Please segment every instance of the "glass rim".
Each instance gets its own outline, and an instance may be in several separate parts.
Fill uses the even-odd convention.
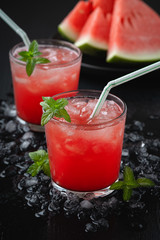
[[[118,117],[114,118],[111,120],[106,121],[98,123],[88,124],[80,124],[68,122],[64,122],[59,119],[58,119],[54,117],[48,122],[53,121],[54,121],[60,124],[65,124],[63,125],[74,127],[72,126],[80,127],[84,127],[89,128],[107,125],[110,126],[114,125],[114,122],[116,125],[117,120],[121,119],[122,118],[126,115],[127,110],[127,106],[125,102],[121,99],[115,95],[110,93],[109,93],[107,97],[108,100],[108,97],[112,97],[115,98],[123,104],[123,107],[122,112]],[[100,90],[84,89],[80,89],[78,90],[74,90],[61,93],[55,95],[51,97],[55,98],[56,96],[56,98],[62,95],[76,93],[84,92],[85,93],[92,93],[92,92],[100,94],[101,92]],[[88,96],[88,97],[92,97],[90,96]],[[117,104],[119,105],[118,102]],[[87,98],[87,94],[86,96]],[[66,96],[65,98],[67,98]],[[97,98],[98,100],[98,97]]]
[[[37,42],[42,46],[46,44],[52,46],[56,46],[63,47],[74,50],[74,51],[78,53],[78,55],[77,57],[73,59],[68,62],[64,63],[57,63],[57,64],[52,62],[43,64],[36,64],[42,66],[43,66],[56,67],[54,68],[62,67],[66,67],[72,65],[76,63],[81,59],[82,55],[82,53],[80,49],[73,44],[69,42],[63,40],[55,39],[36,39]],[[26,62],[22,61],[14,56],[14,54],[15,50],[19,47],[25,47],[25,46],[23,42],[19,42],[19,43],[13,46],[9,51],[9,56],[12,60],[18,64],[26,66]]]

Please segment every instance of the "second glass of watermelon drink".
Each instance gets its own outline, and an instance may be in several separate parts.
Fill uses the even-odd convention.
[[[26,49],[23,43],[19,43],[11,49],[9,53],[11,69],[13,85],[14,89],[14,95],[18,119],[22,120],[28,123],[31,129],[37,131],[43,131],[40,125],[42,110],[40,103],[42,100],[42,96],[52,96],[59,93],[67,91],[78,89],[81,60],[81,53],[79,49],[72,44],[65,41],[44,39],[46,40],[38,40],[39,47],[39,51],[42,52],[41,58],[42,56],[50,60],[52,62],[45,64],[37,64],[31,76],[29,77],[26,72],[26,63],[20,60],[19,61],[19,57],[18,52],[26,50]]]
[[[110,193],[109,186],[117,180],[119,176],[124,131],[126,115],[126,106],[124,102],[116,96],[109,94],[107,99],[99,115],[91,120],[89,118],[100,95],[100,91],[91,90],[79,91],[78,90],[56,95],[53,99],[63,98],[67,98],[69,103],[65,108],[71,117],[71,124],[62,119],[52,118],[45,126],[47,145],[50,163],[50,167],[53,185],[61,191],[69,191],[78,192],[79,195],[84,197],[89,194],[91,196],[104,196]]]

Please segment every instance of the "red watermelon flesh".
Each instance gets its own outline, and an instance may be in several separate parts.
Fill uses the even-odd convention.
[[[82,51],[90,54],[93,55],[97,54],[98,51],[106,51],[108,48],[109,33],[110,29],[111,21],[111,14],[109,14],[105,15],[100,7],[97,7],[90,15],[87,20],[83,28],[82,29],[80,34],[76,42],[75,41],[75,45],[82,49]]]
[[[160,59],[160,18],[158,14],[146,4],[142,1],[138,0],[116,0],[112,17],[112,21],[110,33],[109,45],[109,49],[107,61],[115,61],[116,59],[120,59],[130,61],[152,61]]]
[[[72,10],[64,19],[59,25],[58,28],[58,30],[62,36],[72,41],[75,41],[77,38],[80,32],[88,17],[93,9],[92,7],[92,3],[89,1],[87,2],[83,1],[79,1]]]
[[[91,1],[93,5],[94,10],[95,8],[100,7],[106,15],[106,13],[112,13],[115,0],[91,0]]]

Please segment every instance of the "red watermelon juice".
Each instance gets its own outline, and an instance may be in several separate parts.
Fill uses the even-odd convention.
[[[39,51],[42,53],[41,57],[44,57],[50,60],[52,62],[45,64],[37,64],[31,76],[29,77],[26,72],[26,63],[19,60],[18,52],[26,50],[23,43],[16,45],[10,52],[10,61],[12,76],[14,91],[15,102],[18,116],[21,119],[32,125],[40,125],[42,110],[40,103],[42,100],[42,96],[52,96],[56,94],[61,92],[73,90],[78,88],[80,68],[81,62],[81,54],[80,50],[73,45],[69,43],[63,41],[53,40],[38,40],[39,46]]]
[[[120,167],[122,147],[126,114],[126,106],[120,99],[113,95],[109,94],[108,98],[105,103],[98,116],[91,120],[89,118],[100,94],[100,91],[73,91],[67,94],[60,94],[53,99],[70,96],[68,97],[69,104],[65,107],[71,118],[71,124],[62,119],[51,119],[45,126],[45,130],[47,142],[47,146],[49,155],[51,175],[53,180],[53,185],[74,191],[85,192],[97,191],[108,187],[118,179]]]

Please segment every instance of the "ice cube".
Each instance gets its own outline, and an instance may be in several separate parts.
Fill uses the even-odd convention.
[[[43,84],[49,85],[47,84],[51,84],[55,83],[53,84],[57,83],[57,85],[60,80],[60,77],[58,71],[56,72],[58,73],[54,72],[55,73],[50,75],[52,76],[48,76],[47,80],[45,77],[42,82],[43,82]]]
[[[76,214],[79,207],[79,200],[76,195],[74,199],[74,197],[69,199],[69,197],[64,203],[64,209],[65,213],[67,216],[71,215]]]
[[[5,178],[6,177],[6,173],[4,169],[1,173],[0,171],[0,178]]]
[[[85,232],[97,232],[97,225],[93,223],[87,223],[85,227]]]
[[[31,141],[27,140],[25,140],[25,141],[21,143],[20,147],[21,151],[27,150],[31,143]]]
[[[160,150],[160,139],[154,139],[152,143],[153,143],[153,146],[159,148]]]
[[[26,132],[22,137],[23,140],[32,139],[34,137],[34,133],[29,131],[30,132]]]
[[[74,116],[79,116],[80,114],[80,110],[76,108],[78,107],[76,107],[72,104],[70,104],[66,106],[66,110],[71,114],[72,118],[74,118]]]
[[[28,125],[26,124],[21,124],[19,121],[18,123],[18,129],[17,129],[20,133],[25,132],[31,131],[30,130],[30,129]]]
[[[127,149],[122,149],[122,157],[129,157],[129,150]]]
[[[106,205],[111,208],[115,208],[116,207],[118,203],[118,199],[117,198],[113,196],[114,197],[109,198]]]
[[[47,213],[46,209],[42,209],[44,210],[40,210],[39,212],[35,213],[35,217],[42,217],[46,215]]]
[[[91,202],[87,200],[83,200],[82,202],[81,200],[80,206],[85,209],[92,209],[93,208],[93,204]]]
[[[20,161],[19,157],[15,154],[11,154],[10,157],[4,157],[3,162],[5,162],[3,163],[7,165],[10,164],[14,164]]]
[[[71,80],[76,80],[77,76],[77,73],[73,73],[71,76]]]
[[[129,205],[132,210],[143,210],[145,208],[146,204],[143,202],[138,201],[140,202],[135,201],[137,202],[131,202]]]
[[[38,195],[35,193],[30,193],[26,195],[25,198],[27,200],[27,204],[30,206],[33,206],[38,204],[39,202]]]
[[[7,132],[12,133],[16,131],[16,123],[12,120],[11,120],[6,124],[5,128]]]
[[[109,228],[109,224],[107,219],[103,218],[101,218],[94,222],[94,223],[98,228],[102,228],[101,227],[105,229],[108,229]]]
[[[14,77],[16,78],[14,78],[16,82],[22,83],[25,84],[27,83],[27,79],[25,78],[20,77],[16,76]]]
[[[28,179],[27,177],[24,181],[24,186],[27,188],[38,184],[38,178],[36,177],[29,177]]]
[[[3,101],[2,104],[2,105],[4,109],[4,115],[10,117],[15,117],[16,115],[16,109],[15,105],[11,104],[7,104],[7,103]]]
[[[57,214],[61,212],[60,211],[61,208],[59,202],[51,201],[50,205],[49,203],[48,209],[49,211],[54,213],[55,216]]]
[[[156,114],[152,114],[154,115],[150,115],[149,118],[152,120],[156,120],[160,119],[160,115]]]
[[[143,137],[136,132],[131,132],[129,135],[129,140],[134,143],[139,141],[143,140]]]
[[[5,145],[5,149],[6,148],[8,153],[11,153],[14,148],[15,151],[16,142],[12,141],[10,142],[9,142]]]
[[[142,131],[143,131],[145,125],[146,124],[137,120],[135,120],[133,124],[133,129],[137,131],[137,130]]]
[[[75,143],[74,145],[72,139],[68,139],[70,138],[66,139],[66,140],[63,146],[68,150],[66,151],[68,151],[73,154],[75,154],[84,155],[87,148],[87,146],[83,146],[83,147],[79,145],[81,144],[77,143],[77,144]]]
[[[150,154],[149,153],[148,160],[151,161],[155,162],[160,163],[160,157],[156,155]]]

